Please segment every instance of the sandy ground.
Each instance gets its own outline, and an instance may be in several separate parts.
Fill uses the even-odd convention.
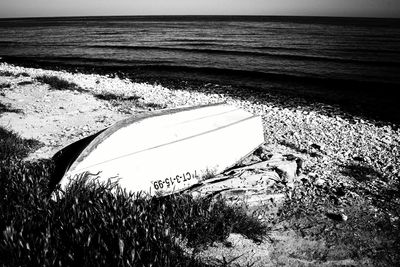
[[[356,181],[343,172],[343,166],[350,166],[356,161],[361,161],[386,177],[399,177],[400,159],[400,131],[388,126],[378,126],[370,122],[356,118],[350,121],[338,116],[326,116],[317,111],[286,109],[276,107],[265,99],[253,97],[239,100],[227,95],[197,91],[171,90],[158,85],[138,84],[126,80],[93,74],[76,74],[38,69],[17,67],[2,62],[0,66],[0,103],[9,110],[0,114],[0,126],[13,130],[26,138],[33,138],[42,142],[43,146],[29,156],[29,159],[46,158],[50,157],[61,148],[85,136],[95,133],[119,120],[154,108],[198,105],[207,103],[226,102],[263,116],[266,141],[266,147],[273,153],[291,153],[304,159],[303,177],[314,186],[330,188],[339,184],[347,188],[352,188]],[[223,257],[228,260],[238,257],[234,262],[241,265],[266,266],[284,265],[289,266],[355,266],[372,266],[372,262],[367,258],[352,259],[350,253],[338,254],[338,249],[329,248],[323,240],[316,240],[302,235],[287,227],[287,223],[281,222],[273,225],[270,237],[274,242],[265,241],[259,245],[237,234],[231,235],[228,240],[229,246],[218,244],[200,253],[200,258],[223,261]],[[43,74],[58,76],[75,83],[86,92],[50,89],[49,85],[38,82],[35,78]],[[125,101],[113,102],[96,98],[98,94],[110,94],[124,98],[134,97],[136,101]],[[343,201],[336,206],[330,208],[336,212],[348,211]],[[371,180],[371,188],[381,186],[380,181]],[[328,256],[316,257],[313,252],[324,251]],[[353,214],[346,214],[351,222]],[[393,216],[394,223],[400,218]],[[386,187],[393,186],[387,181]]]
[[[61,148],[66,145],[80,139],[85,136],[92,134],[127,116],[114,110],[104,101],[98,100],[90,94],[85,94],[68,91],[63,91],[49,90],[47,85],[33,85],[17,86],[8,91],[5,98],[2,102],[13,106],[12,107],[22,111],[17,113],[7,113],[2,115],[1,119],[2,125],[18,133],[25,138],[31,138],[36,139],[43,143],[43,147],[32,154],[29,158],[46,158],[50,157]]]

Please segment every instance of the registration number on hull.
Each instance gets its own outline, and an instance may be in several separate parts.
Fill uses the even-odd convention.
[[[176,176],[172,177],[168,177],[164,179],[157,180],[153,182],[153,186],[155,190],[174,188],[176,185],[184,183],[193,179],[197,179],[199,178],[196,171],[192,172],[187,172],[180,175],[178,173]]]

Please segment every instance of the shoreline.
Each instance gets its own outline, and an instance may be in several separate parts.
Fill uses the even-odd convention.
[[[265,77],[251,77],[230,75],[221,73],[213,74],[199,70],[199,72],[186,71],[172,68],[172,70],[147,67],[146,66],[136,67],[104,65],[103,66],[76,64],[72,62],[51,62],[38,59],[8,56],[0,58],[0,62],[12,64],[23,67],[37,68],[56,71],[64,71],[72,73],[95,74],[124,79],[128,79],[134,83],[145,83],[159,85],[174,90],[185,90],[203,93],[216,93],[228,95],[234,98],[242,98],[255,97],[266,103],[282,108],[299,109],[310,111],[316,111],[321,114],[329,116],[339,116],[350,121],[359,120],[368,121],[379,126],[388,125],[397,129],[400,124],[400,116],[396,109],[397,102],[393,95],[397,88],[395,84],[385,84],[366,82],[358,84],[353,81],[347,81],[338,82],[321,80],[317,88],[313,83],[298,86],[296,81],[285,81],[285,77],[276,80]],[[282,82],[287,84],[284,90],[277,88],[282,86]],[[381,89],[386,92],[383,96]],[[268,87],[262,87],[268,83]],[[325,87],[322,91],[320,87]]]

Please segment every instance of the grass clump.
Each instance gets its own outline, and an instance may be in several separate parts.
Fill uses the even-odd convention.
[[[255,241],[260,242],[267,234],[268,228],[254,217],[248,216],[243,208],[228,205],[225,201],[221,199],[214,201],[210,198],[204,198],[194,199],[189,196],[174,197],[166,203],[166,208],[171,215],[169,219],[169,223],[176,233],[188,242],[188,246],[196,248],[210,245],[217,241],[222,242],[226,240],[230,233],[239,233]]]
[[[30,77],[30,75],[26,72],[21,72],[23,73],[20,73],[16,76],[18,77],[22,77],[20,76],[25,77]]]
[[[8,71],[0,71],[0,76],[13,77],[28,77],[30,76],[27,72],[23,72],[16,74],[12,72]]]
[[[29,152],[42,146],[42,143],[36,140],[32,139],[23,139],[17,134],[12,131],[6,129],[0,126],[0,160],[13,159],[18,158],[18,159],[26,157],[29,153]]]
[[[22,110],[13,108],[8,104],[4,104],[0,102],[0,114],[7,112],[16,113],[22,113]]]
[[[165,104],[161,104],[150,102],[148,103],[138,103],[138,106],[142,108],[158,109],[162,109],[167,107],[166,106]]]
[[[0,83],[0,89],[10,88],[11,86],[11,84],[7,82],[5,83]]]
[[[159,104],[150,102],[151,103],[145,103],[140,101],[141,97],[136,95],[132,96],[123,96],[117,95],[110,93],[104,93],[100,94],[96,94],[95,97],[101,100],[105,100],[110,102],[113,106],[118,108],[120,112],[128,114],[130,114],[132,109],[132,106],[143,109],[159,109],[166,108],[166,105]]]
[[[118,95],[110,93],[101,93],[103,94],[99,94],[93,95],[98,99],[107,101],[113,106],[117,108],[121,112],[126,114],[130,114],[132,110],[132,106],[136,106],[139,101],[137,101],[141,98],[138,96],[128,96],[130,97]]]
[[[129,97],[117,95],[110,93],[104,93],[102,94],[96,94],[95,97],[102,100],[111,101],[136,101],[140,99],[140,97],[138,96],[129,96]]]
[[[78,86],[76,83],[70,82],[64,79],[57,76],[43,75],[36,77],[36,80],[42,83],[48,84],[49,85],[51,89],[58,90],[66,90],[77,91],[81,92],[86,91]]]
[[[9,71],[0,71],[0,76],[6,76],[10,77],[11,76],[15,76],[15,74]]]
[[[22,81],[20,82],[19,82],[16,84],[22,86],[32,84],[34,83],[31,81]]]

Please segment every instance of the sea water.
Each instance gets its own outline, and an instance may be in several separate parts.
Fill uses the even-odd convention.
[[[136,16],[132,17],[88,17],[0,19],[0,57],[44,62],[62,65],[110,67],[146,71],[175,77],[179,72],[181,78],[217,79],[232,82],[239,86],[257,88],[261,91],[269,91],[321,98],[334,98],[341,103],[350,102],[358,95],[371,106],[376,98],[382,107],[393,104],[393,95],[400,86],[400,19],[338,18],[318,17],[199,16]]]

